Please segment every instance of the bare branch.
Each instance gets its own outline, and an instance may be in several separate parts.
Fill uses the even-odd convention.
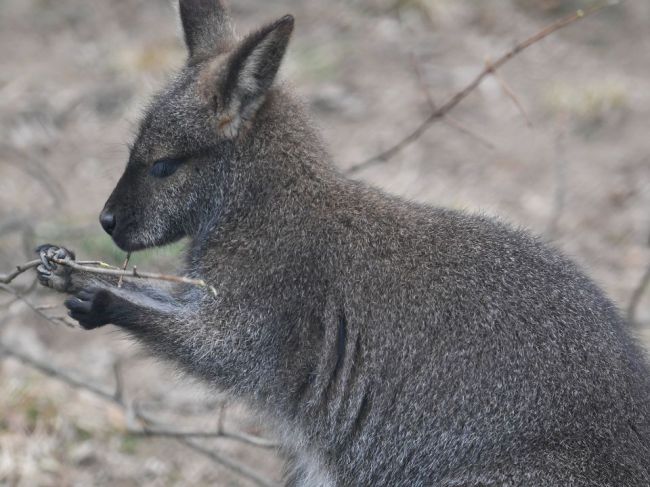
[[[268,449],[276,449],[279,445],[272,440],[243,433],[220,431],[216,432],[208,431],[186,431],[182,430],[145,427],[143,429],[135,431],[129,431],[129,433],[140,436],[161,437],[209,438],[219,438],[235,440],[256,447]]]
[[[127,269],[130,259],[131,255],[131,252],[128,252],[122,267],[123,272]],[[120,276],[117,285],[118,288],[121,288],[123,283],[123,277],[125,276]]]
[[[124,388],[124,381],[122,373],[122,364],[120,360],[117,360],[113,365],[113,372],[115,384],[115,390],[113,396],[116,402],[123,403],[125,395]]]
[[[454,128],[460,132],[474,139],[486,147],[491,150],[496,150],[497,146],[486,138],[480,135],[471,129],[454,117],[450,115],[446,115],[444,119],[446,124]]]
[[[639,326],[636,315],[640,302],[646,291],[650,286],[650,264],[646,269],[632,295],[627,311],[627,319],[631,326]]]
[[[11,348],[0,342],[0,355],[8,356],[33,369],[37,370],[45,375],[56,379],[72,387],[85,390],[109,402],[120,405],[115,399],[114,394],[104,389],[98,387],[90,381],[77,377],[70,373],[45,362],[33,358],[19,351],[12,347]]]
[[[443,104],[435,110],[412,132],[388,149],[364,161],[353,165],[346,170],[345,174],[354,174],[370,166],[385,162],[397,154],[421,136],[434,122],[443,117],[479,86],[486,77],[526,49],[559,30],[579,20],[587,17],[603,9],[613,5],[618,2],[608,2],[585,10],[579,10],[574,13],[562,18],[546,27],[537,33],[516,45],[490,65],[486,65],[480,73],[464,88],[456,93]]]
[[[38,267],[41,263],[40,259],[36,259],[20,265],[17,265],[15,270],[7,274],[0,274],[0,284],[9,284],[20,275],[34,268]],[[86,267],[89,266],[101,266],[105,268],[118,269],[101,261],[76,261],[76,265],[80,266],[76,269],[88,272],[92,272],[93,267]],[[60,260],[57,263],[64,265],[68,265],[68,263]],[[82,270],[81,266],[85,266]]]
[[[245,465],[236,461],[220,455],[214,451],[187,438],[182,437],[177,439],[178,442],[199,453],[205,456],[214,462],[223,465],[243,477],[245,477],[259,485],[265,487],[276,487],[277,484],[270,482],[265,478]]]
[[[436,104],[429,90],[420,64],[414,51],[412,49],[409,54],[410,62],[420,89],[428,105],[429,111],[432,112],[436,110]],[[462,123],[448,114],[443,117],[443,121],[449,126],[470,137],[492,150],[496,149],[496,146],[485,138],[479,135],[467,127]],[[400,6],[396,5],[395,9],[396,17],[401,29],[406,29]]]
[[[76,261],[68,259],[62,259],[52,258],[50,261],[57,264],[69,267],[77,271],[101,275],[106,275],[120,277],[160,280],[191,285],[204,288],[208,288],[213,295],[216,295],[216,290],[201,279],[195,279],[182,276],[169,275],[150,272],[139,272],[135,266],[131,270],[123,269],[119,269],[100,261]],[[21,265],[17,266],[13,272],[6,274],[0,274],[0,284],[8,284],[21,274],[41,264],[40,260],[36,259]]]
[[[182,276],[169,275],[158,273],[138,271],[136,266],[129,270],[100,267],[94,267],[82,264],[69,259],[62,259],[52,258],[51,261],[57,264],[67,266],[78,271],[101,275],[105,275],[121,277],[148,279],[165,281],[186,284],[199,287],[208,288],[214,294],[216,294],[216,290],[201,279],[195,279]]]
[[[42,307],[34,305],[31,301],[24,297],[23,294],[7,285],[0,282],[0,289],[14,296],[14,297],[10,303],[5,303],[4,306],[15,301],[20,301],[24,304],[40,317],[54,324],[63,324],[69,327],[74,327],[74,324],[67,320],[67,317],[51,316],[45,313]]]
[[[16,266],[15,270],[7,274],[0,274],[0,283],[4,284],[8,284],[12,282],[16,278],[20,275],[29,270],[36,267],[41,264],[41,260],[33,260],[24,264]]]
[[[462,133],[476,140],[491,150],[497,149],[495,145],[484,137],[476,133],[467,127],[462,123],[448,114],[443,116],[443,122]],[[436,105],[426,85],[420,65],[414,53],[411,53],[411,63],[419,86],[427,102],[430,111],[432,112],[436,110]]]
[[[564,213],[567,199],[567,180],[568,162],[566,158],[565,142],[566,134],[566,130],[565,121],[560,121],[558,130],[555,137],[555,156],[553,162],[553,180],[554,178],[552,209],[551,214],[546,230],[546,234],[549,239],[555,239],[558,235],[560,221]]]
[[[527,113],[523,105],[514,91],[509,85],[501,74],[491,65],[491,62],[488,58],[486,61],[486,66],[490,69],[493,76],[499,83],[504,93],[510,98],[521,114],[525,120],[528,127],[532,127],[533,126],[532,122]]]
[[[0,342],[0,357],[10,357],[27,366],[77,389],[89,392],[105,401],[118,406],[127,416],[132,412],[144,425],[139,429],[129,428],[126,434],[154,437],[168,437],[207,457],[214,462],[227,468],[239,475],[262,487],[273,487],[275,484],[247,466],[220,454],[192,440],[194,438],[231,439],[250,445],[267,448],[275,448],[275,444],[268,440],[241,433],[225,433],[221,431],[212,432],[176,431],[156,421],[141,411],[132,408],[125,395],[119,364],[114,368],[116,387],[113,393],[71,373],[39,360],[33,358]]]

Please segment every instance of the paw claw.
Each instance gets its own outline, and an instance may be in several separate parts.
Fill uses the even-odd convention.
[[[38,268],[43,268],[49,271],[53,270],[52,264],[50,262],[47,258],[46,254],[42,252],[41,252],[39,256],[40,260],[41,260],[41,264]]]
[[[47,268],[46,268],[44,264],[42,264],[38,266],[36,270],[37,270],[38,274],[43,276],[47,276],[51,275],[51,270]]]
[[[70,298],[65,301],[64,304],[69,310],[73,311],[77,311],[90,312],[92,305],[92,303],[87,301],[83,301],[78,298],[74,297],[75,298]]]
[[[81,290],[80,292],[76,294],[76,297],[80,300],[87,301],[92,300],[96,293],[92,291],[85,290]]]

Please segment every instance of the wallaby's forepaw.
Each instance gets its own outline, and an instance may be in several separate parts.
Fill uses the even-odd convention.
[[[88,330],[96,328],[113,322],[114,314],[111,310],[116,303],[116,299],[110,291],[105,289],[88,289],[77,292],[76,296],[67,299],[64,303],[69,310],[69,316],[78,321],[83,328]]]
[[[75,260],[75,255],[73,252],[61,247],[49,244],[45,244],[38,247],[36,250],[42,263],[36,269],[38,279],[41,284],[60,292],[68,292],[71,281],[71,268],[57,264],[51,260],[55,259],[66,260],[64,259]]]

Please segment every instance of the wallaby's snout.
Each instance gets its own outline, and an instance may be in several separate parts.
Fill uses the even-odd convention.
[[[204,205],[207,204],[196,195],[192,196],[188,186],[197,183],[198,177],[191,171],[162,178],[152,175],[147,165],[139,162],[132,156],[125,172],[107,201],[99,216],[99,222],[106,233],[111,236],[114,242],[120,249],[129,252],[170,243],[190,233],[190,227],[193,221],[191,199]]]
[[[112,237],[114,243],[124,251],[129,251],[138,250],[145,246],[137,242],[139,238],[134,234],[137,227],[134,223],[133,218],[128,216],[129,199],[125,197],[123,189],[123,181],[121,180],[105,204],[99,215],[99,222],[105,232]],[[122,201],[122,205],[117,203]],[[127,208],[127,212],[123,211]]]
[[[105,208],[100,214],[99,220],[102,227],[109,235],[112,235],[113,231],[115,227],[116,223],[115,215],[110,211]]]

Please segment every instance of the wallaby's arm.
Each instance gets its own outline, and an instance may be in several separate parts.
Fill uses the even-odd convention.
[[[175,329],[168,324],[185,320],[190,308],[172,294],[171,287],[155,286],[148,283],[138,283],[125,280],[121,288],[117,288],[117,278],[112,276],[102,276],[81,272],[68,267],[51,263],[49,259],[53,258],[64,259],[75,259],[74,253],[64,248],[46,244],[37,249],[43,263],[37,270],[39,281],[51,288],[74,296],[65,301],[65,305],[70,311],[70,316],[75,319],[87,330],[111,323],[137,333],[149,328],[154,324],[161,329]]]
[[[73,295],[64,302],[71,317],[79,322],[84,329],[92,329],[108,324],[116,325],[141,339],[153,349],[211,380],[216,378],[214,368],[215,358],[224,355],[215,351],[220,344],[228,348],[236,345],[224,343],[224,338],[218,331],[227,327],[217,326],[217,317],[210,306],[202,304],[207,301],[213,302],[214,298],[204,290],[196,288],[186,288],[182,285],[162,283],[160,287],[151,284],[124,280],[122,287],[117,288],[117,280],[78,271],[62,265],[46,264],[47,258],[74,259],[74,253],[60,247],[47,244],[37,249],[44,263],[37,268],[38,279],[44,285],[58,291]],[[252,362],[254,356],[240,349],[242,363]]]
[[[137,333],[154,325],[158,328],[164,329],[169,327],[165,325],[181,320],[185,309],[181,304],[172,299],[165,300],[152,298],[144,293],[125,288],[87,288],[79,291],[72,297],[65,301],[65,305],[70,311],[70,316],[81,324],[86,330],[109,324],[113,324]]]

